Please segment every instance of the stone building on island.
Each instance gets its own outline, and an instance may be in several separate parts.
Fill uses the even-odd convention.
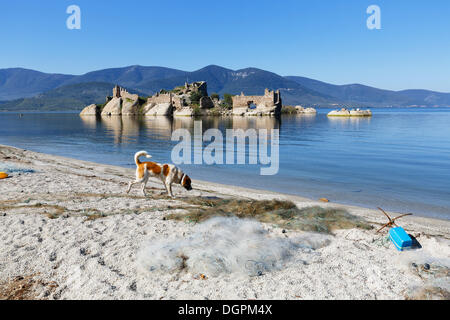
[[[275,91],[271,91],[266,88],[263,96],[246,96],[243,92],[239,95],[233,97],[233,115],[277,115],[281,113],[282,103],[281,94],[279,90]]]

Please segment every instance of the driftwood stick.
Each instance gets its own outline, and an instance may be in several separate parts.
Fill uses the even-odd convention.
[[[408,214],[403,214],[397,217],[396,217],[391,221],[394,221],[405,216],[408,216],[413,214],[411,213],[406,213]]]
[[[390,217],[382,208],[378,207],[377,207],[383,214],[384,212],[384,215],[388,218],[391,223],[392,221],[392,219]]]
[[[390,223],[388,223],[384,225],[379,229],[377,230],[377,234],[378,233],[386,227],[390,225]]]
[[[399,216],[392,219],[382,208],[378,207],[377,207],[389,220],[389,222],[384,225],[379,229],[378,228],[377,233],[384,229],[384,228],[394,226],[398,227],[399,226],[395,223],[395,219],[396,220],[405,216],[408,216],[413,214],[411,213],[403,214]]]

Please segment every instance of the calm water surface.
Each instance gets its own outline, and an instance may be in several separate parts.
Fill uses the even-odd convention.
[[[253,165],[182,165],[183,169],[196,179],[269,190],[315,198],[325,197],[335,202],[372,207],[380,206],[386,209],[446,219],[450,219],[450,109],[373,109],[375,115],[371,118],[327,118],[327,110],[320,110],[316,116],[283,116],[279,119],[264,117],[252,117],[202,118],[203,131],[215,127],[223,131],[228,128],[280,128],[280,170],[276,176],[259,176],[260,167]],[[36,151],[126,167],[134,167],[133,154],[140,149],[147,150],[156,162],[170,162],[171,148],[178,143],[171,141],[172,131],[178,128],[193,130],[194,118],[111,118],[97,119],[90,117],[84,118],[72,113],[27,113],[20,117],[15,113],[0,113],[0,144],[6,144]]]

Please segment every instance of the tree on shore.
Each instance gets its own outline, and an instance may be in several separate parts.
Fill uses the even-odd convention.
[[[233,95],[226,93],[224,95],[224,99],[222,104],[228,109],[232,109],[233,105],[233,103],[232,99]]]

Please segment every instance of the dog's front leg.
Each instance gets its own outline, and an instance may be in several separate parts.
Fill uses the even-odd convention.
[[[166,181],[164,181],[164,185],[167,192],[169,196],[173,198],[174,197],[172,191],[172,187],[171,183],[170,183]]]
[[[169,183],[168,187],[168,191],[171,198],[174,198],[174,196],[172,192],[172,183]]]

